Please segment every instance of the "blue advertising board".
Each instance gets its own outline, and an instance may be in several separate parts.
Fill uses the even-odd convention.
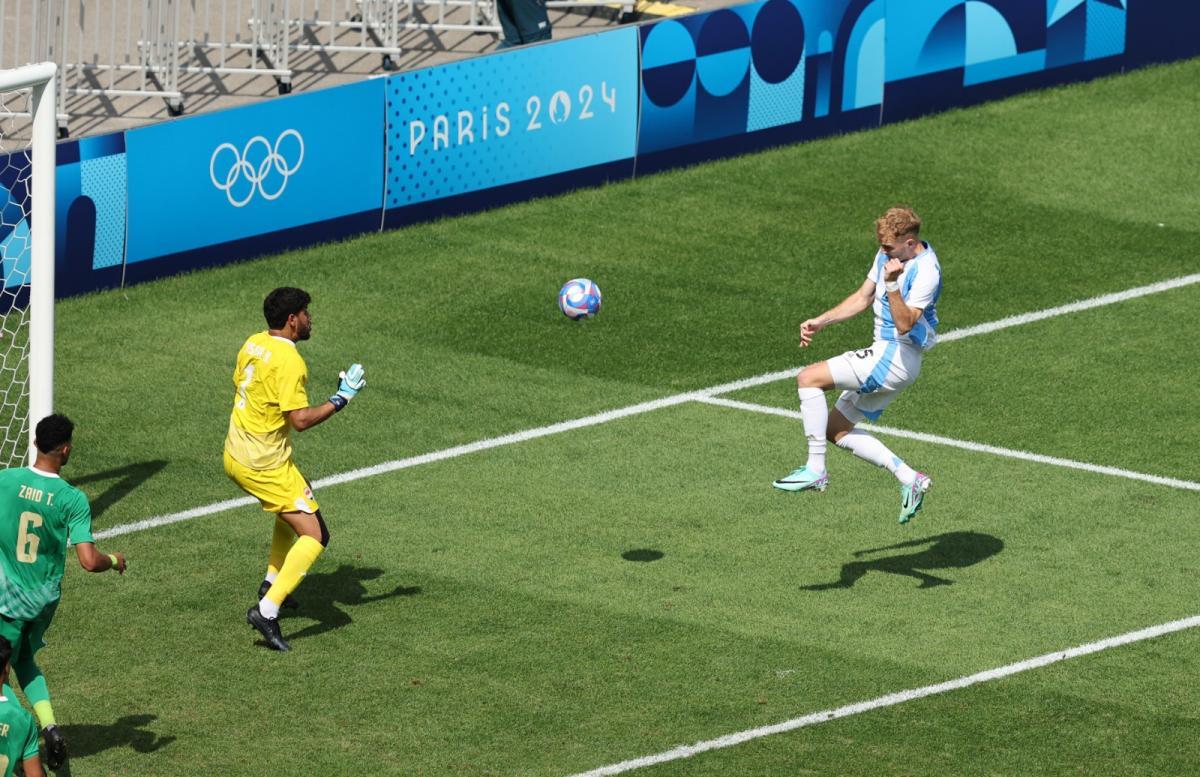
[[[120,132],[62,143],[57,148],[56,191],[56,289],[60,297],[119,283],[125,258],[125,242],[127,227],[127,195],[125,133]]]
[[[642,113],[638,155],[639,172],[872,126],[1035,88],[1115,72],[1144,56],[1127,48],[1131,39],[1140,47],[1155,37],[1173,38],[1167,12],[1144,10],[1155,7],[1153,0],[765,0],[641,26]],[[1176,8],[1173,19],[1183,26],[1200,11]],[[1154,37],[1143,31],[1154,24]],[[1173,53],[1185,47],[1176,40]]]
[[[639,172],[871,126],[879,125],[878,97],[883,89],[882,29],[869,24],[877,13],[882,18],[882,4],[874,7],[859,0],[762,0],[752,3],[653,23],[640,27],[643,92],[638,155]],[[857,42],[869,57],[846,78],[844,52]],[[869,75],[863,81],[858,75],[860,68]],[[879,72],[872,82],[870,74],[873,67]]]
[[[638,96],[637,31],[633,27],[547,44],[527,47],[397,75],[387,78],[387,225],[433,211],[420,205],[440,201],[449,213],[466,202],[463,196],[525,182],[550,179],[561,174],[594,171],[607,178],[630,176],[636,149]]]
[[[128,265],[178,255],[190,256],[193,264],[219,258],[216,247],[234,245],[242,257],[295,244],[308,244],[380,228],[383,190],[383,80],[373,80],[132,130],[126,134],[129,198]]]
[[[1126,65],[1127,5],[1132,0],[1048,0],[1036,3],[1025,0],[924,0],[908,3],[886,0],[886,92],[884,121],[894,121],[1036,88],[1119,71]]]

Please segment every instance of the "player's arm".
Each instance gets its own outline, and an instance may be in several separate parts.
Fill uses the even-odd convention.
[[[318,425],[346,406],[365,385],[365,371],[360,364],[355,363],[339,374],[339,385],[334,394],[325,402],[319,405],[293,409],[284,413],[291,427],[299,432]]]
[[[119,574],[123,574],[128,566],[123,553],[107,554],[101,553],[92,542],[82,542],[75,545],[77,557],[81,566],[88,572],[100,573],[115,569]]]
[[[815,333],[830,325],[849,319],[872,306],[876,288],[876,283],[868,278],[859,289],[850,295],[836,306],[817,317],[802,322],[800,329],[800,347],[807,347]]]
[[[906,334],[913,328],[923,312],[923,308],[914,307],[907,304],[900,290],[897,280],[903,269],[903,262],[897,259],[889,259],[884,268],[885,294],[886,302],[889,306],[893,322],[899,334]]]
[[[46,776],[40,761],[40,757],[36,756],[31,758],[27,758],[21,762],[24,777],[46,777]]]
[[[893,291],[889,290],[886,295],[896,329],[899,334],[906,334],[913,328],[924,311],[920,308],[915,308],[906,304],[901,294],[898,290]]]
[[[287,420],[291,427],[297,431],[303,431],[319,424],[331,417],[337,411],[331,402],[327,401],[319,405],[296,409],[285,413]]]

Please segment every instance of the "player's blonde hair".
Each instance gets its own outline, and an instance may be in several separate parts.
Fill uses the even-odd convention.
[[[911,208],[897,206],[889,209],[875,222],[876,234],[880,243],[890,243],[910,237],[918,238],[922,222],[920,218]]]

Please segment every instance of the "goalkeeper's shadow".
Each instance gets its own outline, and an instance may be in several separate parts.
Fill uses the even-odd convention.
[[[414,596],[423,592],[420,586],[398,586],[389,592],[372,593],[365,583],[383,576],[383,569],[342,564],[333,572],[308,574],[294,595],[300,603],[298,610],[281,612],[281,616],[289,619],[293,617],[311,618],[318,621],[296,632],[284,636],[289,641],[314,636],[350,625],[354,620],[342,608],[368,604],[402,596]]]
[[[166,467],[169,462],[165,460],[153,460],[132,464],[71,479],[71,483],[78,487],[88,484],[112,480],[116,481],[104,491],[89,499],[93,518],[97,517]]]

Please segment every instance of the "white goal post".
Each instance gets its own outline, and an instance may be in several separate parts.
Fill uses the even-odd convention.
[[[27,395],[27,412],[10,419],[13,429],[1,430],[6,435],[3,466],[18,465],[27,459],[32,463],[34,428],[38,420],[54,412],[53,378],[54,362],[56,114],[57,70],[55,63],[45,62],[0,72],[0,119],[6,123],[0,130],[1,154],[9,158],[9,166],[18,166],[17,178],[27,191],[22,201],[0,203],[5,212],[24,216],[27,235],[13,228],[3,244],[5,293],[12,286],[27,290],[28,300],[24,313],[27,324],[27,343],[15,327],[5,327],[3,348],[26,346],[28,383],[0,387],[7,403],[19,408]],[[15,139],[21,147],[9,147],[15,138],[4,133],[18,126]],[[0,317],[7,319],[18,311],[0,309]],[[11,160],[24,160],[28,154],[27,169],[22,169]],[[30,117],[23,126],[14,124],[14,117]],[[23,269],[28,261],[28,275],[9,277]],[[5,371],[15,369],[4,356]],[[20,307],[21,295],[17,294],[14,307]]]

